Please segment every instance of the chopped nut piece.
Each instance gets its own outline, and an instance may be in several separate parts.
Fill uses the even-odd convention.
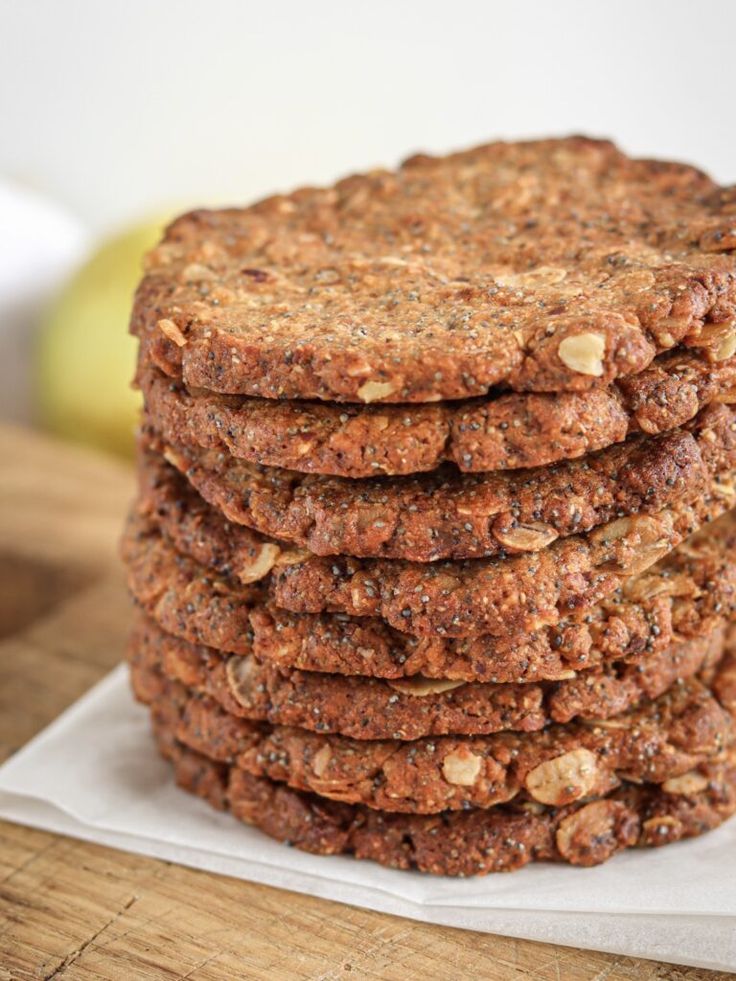
[[[624,595],[630,600],[636,602],[646,602],[658,596],[668,596],[689,598],[693,599],[700,595],[700,590],[696,588],[688,577],[677,575],[666,577],[658,575],[649,575],[630,579],[625,582],[623,588]]]
[[[732,333],[723,338],[712,351],[712,356],[714,361],[719,362],[730,358],[736,351],[736,329],[732,329]]]
[[[541,550],[556,540],[559,536],[554,527],[541,523],[519,524],[512,528],[501,531],[494,530],[495,537],[503,546],[513,551],[526,552],[532,552]]]
[[[610,543],[624,538],[631,533],[633,526],[632,521],[630,517],[623,517],[607,523],[596,529],[595,528],[590,538],[595,542]]]
[[[357,394],[362,401],[368,403],[388,397],[395,391],[394,385],[389,382],[380,382],[369,380],[362,385],[358,390]]]
[[[608,800],[600,800],[586,805],[563,819],[557,829],[555,838],[558,850],[563,857],[573,864],[583,866],[590,866],[603,862],[622,846],[632,842],[628,841],[619,842],[617,827],[626,817],[626,808],[622,803]]]
[[[259,580],[265,577],[271,570],[274,566],[281,553],[281,549],[277,545],[270,543],[266,543],[262,545],[256,557],[251,561],[244,563],[238,571],[238,577],[242,583],[251,583]]]
[[[626,563],[624,570],[629,576],[633,576],[638,575],[654,564],[660,559],[667,555],[670,550],[669,544],[665,543],[663,544],[655,544],[642,547],[638,552],[635,558]]]
[[[682,836],[682,824],[679,819],[671,815],[659,815],[643,822],[641,844],[654,846],[677,840]]]
[[[166,337],[181,348],[187,344],[187,340],[181,330],[175,322],[169,319],[161,319],[157,321],[157,326]]]
[[[226,674],[230,690],[233,696],[243,707],[248,708],[252,706],[253,679],[257,671],[257,664],[252,656],[231,655],[228,659],[226,665]]]
[[[521,810],[529,814],[537,816],[544,814],[546,809],[543,805],[535,801],[524,801],[518,805]]]
[[[602,563],[601,568],[609,568],[624,572],[631,576],[640,574],[670,551],[671,544],[668,536],[672,526],[657,516],[643,515],[635,515],[614,520],[596,530],[591,537],[594,542],[609,545],[616,545],[623,550]]]
[[[736,320],[732,318],[728,320],[704,324],[696,335],[688,341],[689,345],[696,348],[704,348],[710,360],[718,362],[726,359],[732,356],[736,350]]]
[[[481,771],[482,761],[481,757],[466,750],[459,750],[445,756],[442,766],[442,773],[446,781],[454,785],[470,786],[474,784]]]
[[[180,453],[170,446],[165,446],[162,454],[165,460],[181,472],[186,472],[188,468],[188,464],[186,458]]]
[[[587,795],[595,786],[599,777],[597,756],[589,750],[579,748],[539,764],[527,774],[524,782],[527,790],[536,801],[555,806],[562,806]]]
[[[603,365],[602,361],[605,351],[605,338],[598,334],[588,332],[577,335],[568,336],[561,341],[558,348],[558,355],[560,359],[569,369],[585,375],[599,377],[603,375]]]
[[[278,567],[300,564],[308,560],[313,555],[308,550],[296,548],[294,549],[279,550],[279,554],[273,564]]]
[[[708,778],[697,770],[693,770],[679,776],[668,779],[662,785],[663,790],[668,793],[678,795],[689,795],[698,793],[703,790],[708,786]]]
[[[397,692],[416,697],[423,697],[453,690],[464,685],[465,681],[455,681],[447,679],[437,679],[429,678],[419,675],[404,679],[389,680],[388,685]]]
[[[332,754],[329,745],[323,745],[317,752],[312,759],[312,769],[316,776],[320,778],[324,775],[331,759]]]

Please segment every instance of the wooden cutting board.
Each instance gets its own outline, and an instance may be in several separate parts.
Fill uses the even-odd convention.
[[[726,978],[723,974],[428,925],[196,871],[0,821],[0,979],[187,979],[202,981],[246,979],[488,979],[527,978],[542,981]],[[115,548],[124,513],[133,490],[133,474],[118,463],[23,430],[0,427],[0,755],[8,757],[120,660],[129,612]]]

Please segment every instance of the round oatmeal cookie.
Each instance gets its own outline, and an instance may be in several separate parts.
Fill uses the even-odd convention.
[[[485,558],[542,550],[559,538],[583,533],[612,520],[632,514],[655,512],[681,501],[692,501],[706,491],[717,474],[736,466],[736,409],[722,403],[708,406],[686,427],[655,437],[636,437],[583,459],[530,470],[480,475],[460,474],[449,464],[428,475],[357,480],[303,474],[243,462],[222,451],[178,446],[162,441],[149,426],[141,434],[144,466],[161,469],[154,456],[162,456],[185,476],[198,493],[229,520],[323,556],[402,559],[415,562]]]
[[[736,381],[736,356],[714,364],[701,352],[678,349],[658,358],[649,368],[609,388],[580,393],[505,393],[489,399],[415,406],[355,406],[313,402],[243,398],[189,389],[155,369],[142,366],[137,374],[149,420],[168,442],[224,451],[248,462],[298,471],[352,478],[410,474],[433,470],[448,460],[465,472],[483,472],[544,466],[582,456],[622,441],[632,431],[660,434],[685,424],[713,399],[732,399]]]
[[[567,611],[595,604],[614,592],[625,579],[644,571],[702,525],[720,516],[733,502],[733,471],[715,479],[708,491],[702,490],[694,504],[677,504],[660,512],[619,518],[588,533],[557,540],[543,550],[494,559],[463,562],[411,563],[395,560],[316,557],[305,551],[284,549],[276,541],[257,547],[252,544],[253,533],[228,523],[196,496],[191,507],[181,508],[175,494],[173,506],[142,500],[138,520],[157,528],[182,553],[220,574],[250,582],[261,579],[265,591],[279,608],[301,613],[335,612],[353,616],[380,617],[396,629],[417,636],[463,637],[478,634],[503,636],[556,624]],[[242,537],[246,548],[238,548]]]
[[[364,740],[245,720],[224,711],[213,699],[196,695],[184,686],[134,666],[131,677],[137,697],[172,714],[177,741],[213,759],[327,798],[401,813],[437,813],[471,807],[488,808],[520,797],[556,807],[609,793],[622,782],[667,784],[729,749],[734,744],[734,721],[707,686],[694,679],[685,681],[657,699],[612,719],[551,725],[532,733],[503,732],[485,736],[436,736],[407,742],[396,740]]]
[[[139,506],[142,512],[150,516],[180,549],[205,564],[249,582],[262,578],[275,566],[283,566],[306,560],[309,554],[280,541],[265,537],[247,526],[229,521],[203,499],[181,473],[160,454],[143,444],[139,448]],[[700,422],[711,421],[698,432],[705,452],[693,451],[691,434],[683,433],[665,439],[654,455],[629,458],[625,467],[620,460],[610,471],[621,482],[616,493],[606,497],[600,484],[597,488],[598,508],[565,530],[579,534],[590,529],[588,525],[612,516],[624,518],[630,506],[638,513],[643,500],[649,502],[644,512],[657,510],[656,505],[696,499],[714,486],[711,471],[723,464],[736,462],[736,444],[719,443],[719,434],[731,433],[733,414],[729,408],[707,410]],[[505,532],[497,531],[505,541],[507,554],[538,550],[554,542],[552,525],[545,529],[540,523],[525,526],[518,523]],[[551,516],[560,515],[564,482],[560,480],[559,492],[551,494],[556,506],[551,508]],[[626,494],[626,483],[635,479],[646,481],[646,493],[635,484],[633,494]],[[717,494],[724,498],[728,493],[728,483],[722,478],[715,485]],[[546,490],[553,493],[556,474],[550,473]],[[660,474],[661,491],[657,492],[651,473]],[[534,483],[528,480],[525,490],[534,490]],[[652,464],[647,474],[644,462]],[[657,464],[667,461],[663,469]],[[643,465],[637,472],[636,462]],[[515,504],[521,506],[518,494]]]
[[[416,155],[394,172],[380,170],[342,180],[328,189],[307,188],[266,199],[248,208],[192,212],[173,222],[146,261],[146,275],[136,294],[131,329],[140,337],[146,360],[192,387],[257,396],[359,402],[429,402],[483,395],[500,382],[517,391],[586,391],[642,371],[658,353],[681,343],[701,346],[715,362],[735,352],[736,264],[731,195],[698,170],[678,164],[629,159],[608,142],[574,137],[566,139],[491,144],[440,158]]]
[[[668,786],[625,784],[607,797],[554,809],[533,801],[431,815],[413,815],[388,813],[324,799],[316,795],[300,792],[196,753],[175,740],[167,720],[154,714],[153,726],[160,753],[172,763],[179,787],[204,799],[219,810],[229,809],[236,818],[256,827],[273,838],[307,852],[324,855],[348,854],[396,869],[415,869],[427,873],[462,877],[512,871],[536,861],[557,861],[585,867],[601,864],[626,847],[656,847],[701,835],[716,827],[736,812],[736,761],[733,754],[699,766]]]
[[[139,606],[164,630],[184,640],[230,653],[251,654],[280,666],[328,672],[394,678],[423,674],[428,677],[501,682],[560,680],[608,661],[661,650],[675,639],[704,636],[730,615],[736,602],[735,526],[731,514],[705,528],[645,573],[628,579],[605,602],[565,614],[554,628],[497,638],[487,635],[458,639],[442,637],[418,638],[397,631],[381,620],[333,615],[301,615],[285,612],[266,602],[265,587],[256,583],[246,586],[210,571],[178,552],[146,521],[137,517],[130,522],[122,545],[129,587]]]
[[[573,719],[607,719],[627,711],[644,700],[659,697],[680,680],[708,673],[718,664],[724,653],[724,628],[717,628],[712,634],[673,644],[640,660],[613,662],[579,677],[543,684],[467,683],[418,675],[395,681],[284,669],[250,655],[224,654],[207,647],[193,645],[165,633],[150,620],[139,615],[128,644],[127,659],[140,677],[147,671],[183,685],[198,694],[208,696],[232,716],[364,739],[414,739],[435,735],[482,735],[502,731],[535,731],[552,721],[567,722]]]
[[[409,564],[380,560],[306,558],[273,568],[268,590],[275,606],[296,613],[330,612],[359,617],[379,617],[397,630],[418,637],[438,636],[460,638],[483,634],[502,637],[556,625],[571,611],[595,605],[615,593],[626,580],[645,571],[707,522],[720,517],[732,500],[710,493],[695,505],[679,505],[658,514],[620,518],[584,536],[575,536],[558,542],[541,552],[485,562],[463,563]]]
[[[253,607],[264,599],[263,588],[258,583],[233,587],[231,583],[176,552],[144,522],[129,520],[121,544],[121,555],[126,566],[128,586],[135,600],[155,622],[171,633],[191,641],[234,652],[249,653],[251,649],[251,632],[248,615]]]

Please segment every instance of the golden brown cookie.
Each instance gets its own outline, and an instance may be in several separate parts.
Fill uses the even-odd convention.
[[[330,855],[346,853],[398,869],[414,869],[438,875],[466,876],[513,871],[535,861],[565,862],[579,866],[593,866],[606,861],[622,849],[640,846],[656,847],[705,834],[736,812],[736,765],[733,755],[698,767],[668,786],[626,784],[607,797],[554,809],[533,802],[431,815],[397,814],[326,800],[206,758],[176,742],[165,719],[153,718],[159,751],[173,764],[178,785],[221,810],[229,808],[235,817],[276,839],[307,852]]]
[[[692,501],[705,492],[717,473],[732,469],[736,461],[736,411],[730,405],[710,405],[685,427],[657,437],[637,437],[579,460],[534,469],[483,475],[460,474],[450,464],[427,475],[356,480],[302,474],[243,462],[222,451],[176,447],[161,441],[149,427],[141,435],[146,465],[157,471],[161,466],[155,455],[162,455],[185,476],[198,493],[231,521],[306,549],[318,555],[401,559],[418,562],[488,558],[543,549],[560,538],[585,532],[616,518],[641,512],[652,513],[679,501]]]
[[[181,508],[153,508],[144,500],[128,534],[133,537],[157,530],[182,552],[213,572],[247,582],[261,581],[266,595],[280,608],[299,613],[334,612],[353,616],[380,617],[397,630],[417,636],[466,637],[484,633],[500,637],[557,624],[568,612],[598,603],[614,592],[626,578],[643,572],[702,526],[722,515],[732,501],[733,471],[719,477],[693,504],[678,503],[659,512],[619,518],[588,533],[559,540],[540,551],[487,560],[429,563],[316,557],[304,551],[284,549],[279,542],[252,543],[253,534],[224,521],[219,515],[197,500],[180,520]]]
[[[506,393],[489,399],[411,406],[358,406],[333,403],[259,399],[218,395],[200,390],[190,392],[184,385],[149,367],[140,368],[138,380],[149,420],[169,443],[222,450],[248,462],[298,471],[351,478],[410,474],[432,470],[449,460],[464,472],[479,472],[545,466],[600,450],[639,430],[653,436],[689,422],[709,401],[732,398],[736,379],[736,357],[712,364],[702,351],[678,349],[657,359],[649,368],[610,387],[582,393]]]
[[[472,807],[487,808],[519,798],[555,807],[610,793],[623,782],[666,784],[727,751],[735,741],[734,721],[706,685],[690,678],[658,698],[612,719],[549,725],[542,730],[528,733],[504,732],[483,736],[437,736],[408,741],[359,739],[249,721],[226,712],[211,697],[195,695],[183,685],[168,680],[140,665],[132,666],[132,683],[138,698],[172,715],[177,740],[208,757],[330,799],[403,813],[435,813]]]
[[[440,158],[416,155],[395,172],[375,171],[320,189],[306,188],[241,209],[191,212],[170,225],[161,244],[150,253],[134,305],[132,329],[141,339],[146,359],[189,385],[226,393],[357,402],[423,402],[483,395],[500,382],[520,391],[584,391],[642,371],[657,353],[680,343],[703,346],[714,360],[735,353],[733,327],[736,269],[732,190],[719,188],[699,170],[679,164],[629,159],[608,142],[574,137],[522,143],[496,143]]]
[[[669,645],[663,650],[626,661],[609,663],[582,676],[549,683],[506,684],[453,681],[416,676],[396,681],[311,672],[279,667],[250,655],[224,654],[207,647],[193,645],[164,632],[150,620],[139,615],[128,645],[127,659],[133,666],[181,683],[198,694],[209,696],[230,714],[247,719],[349,736],[356,739],[414,739],[435,735],[478,735],[504,731],[536,731],[550,722],[567,722],[573,719],[606,719],[627,711],[644,700],[658,697],[679,681],[712,670],[724,653],[724,630],[718,627],[712,634]]]
[[[736,582],[734,519],[730,514],[708,526],[645,573],[628,579],[600,605],[571,611],[553,628],[499,638],[487,635],[458,639],[440,637],[416,638],[393,629],[381,620],[333,615],[298,615],[279,610],[267,602],[265,586],[256,583],[245,586],[229,577],[215,574],[179,553],[147,522],[139,518],[130,524],[122,545],[129,587],[137,603],[163,629],[179,638],[231,653],[250,654],[282,666],[329,672],[397,678],[418,674],[455,680],[516,681],[560,680],[605,662],[662,649],[677,638],[689,638],[709,634],[734,609]]]

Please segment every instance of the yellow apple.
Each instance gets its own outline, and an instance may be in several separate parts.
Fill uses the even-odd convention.
[[[141,275],[143,255],[160,239],[165,221],[156,220],[134,228],[105,242],[73,277],[53,303],[42,323],[35,352],[35,388],[41,422],[52,431],[67,438],[99,447],[117,454],[131,455],[140,407],[140,395],[130,387],[135,365],[136,343],[127,331],[134,290]]]

